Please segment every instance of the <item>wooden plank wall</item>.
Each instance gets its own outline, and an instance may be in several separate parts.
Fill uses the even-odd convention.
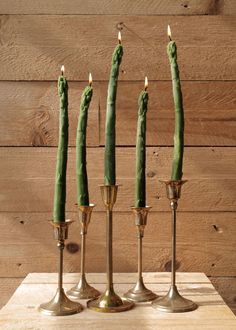
[[[117,165],[118,183],[122,184],[118,197],[114,223],[114,271],[136,271],[136,239],[134,223],[130,210],[133,200],[136,122],[137,118],[137,98],[146,74],[149,78],[150,105],[148,115],[147,186],[148,202],[153,208],[146,231],[144,253],[144,271],[170,270],[170,213],[164,190],[158,179],[169,178],[171,165],[174,111],[171,92],[170,71],[166,54],[166,24],[172,25],[173,38],[177,41],[186,116],[186,139],[184,175],[189,181],[184,188],[179,207],[178,228],[178,270],[206,272],[232,309],[236,309],[236,191],[236,114],[236,4],[234,0],[158,0],[154,1],[96,0],[19,1],[1,0],[0,5],[0,176],[0,230],[0,271],[1,305],[3,305],[24,276],[30,272],[55,272],[57,268],[57,253],[47,221],[51,218],[58,126],[58,102],[56,81],[61,63],[65,65],[70,87],[69,95],[70,111],[70,136],[67,209],[69,218],[76,220],[75,161],[75,136],[80,96],[86,83],[89,70],[94,74],[94,95],[89,114],[88,143],[88,168],[91,199],[97,204],[89,230],[88,242],[87,269],[92,272],[101,272],[105,270],[105,219],[98,186],[103,180],[104,129],[107,82],[112,51],[116,43],[117,28],[121,28],[125,53],[121,68],[117,110]],[[79,227],[76,222],[66,246],[65,271],[79,271],[80,246]]]

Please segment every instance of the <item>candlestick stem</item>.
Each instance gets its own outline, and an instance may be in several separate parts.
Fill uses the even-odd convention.
[[[81,276],[84,277],[85,277],[85,262],[86,246],[86,234],[82,233],[81,233]]]
[[[138,277],[141,282],[142,279],[142,237],[143,236],[139,235],[138,240]]]
[[[47,303],[42,304],[39,306],[39,310],[42,314],[46,315],[55,316],[63,316],[70,315],[81,312],[83,309],[82,305],[76,302],[71,301],[66,295],[63,288],[63,251],[65,246],[64,242],[68,237],[68,228],[72,221],[68,220],[62,222],[50,222],[54,228],[54,236],[57,241],[57,246],[59,250],[59,256],[58,279],[58,287],[55,295],[53,299]]]
[[[124,294],[126,298],[136,302],[145,302],[153,300],[157,298],[157,295],[150,290],[146,288],[146,287],[143,280],[142,271],[142,259],[143,261],[142,247],[144,232],[147,222],[147,217],[149,210],[150,212],[151,207],[145,206],[147,207],[133,207],[132,210],[135,216],[135,223],[137,228],[138,246],[138,279],[134,287]]]
[[[95,205],[93,204],[88,205],[90,206],[79,206],[79,217],[81,225],[81,246],[80,275],[80,279],[78,283],[67,292],[68,296],[73,299],[89,299],[97,297],[100,295],[100,292],[90,285],[88,283],[86,279],[85,265],[86,257],[86,239],[88,228],[90,221],[92,212]]]
[[[59,265],[58,281],[59,285],[59,290],[62,290],[63,284],[63,257],[64,245],[64,241],[60,239],[58,242],[58,247],[60,252]]]
[[[131,309],[134,305],[134,303],[130,301],[121,298],[115,293],[113,285],[113,207],[116,201],[118,186],[116,185],[105,185],[101,187],[101,191],[103,200],[106,210],[106,258],[107,280],[107,284],[105,292],[102,295],[95,299],[89,300],[87,304],[88,308],[98,312],[113,313],[125,311]]]
[[[106,224],[107,228],[106,231],[107,251],[107,288],[111,293],[113,290],[113,243],[112,245],[113,237],[113,223],[112,210],[107,209],[107,219]]]
[[[171,282],[172,287],[174,287],[176,283],[176,217],[177,203],[176,201],[172,201],[171,203],[172,215],[172,254],[171,267],[172,271]]]
[[[171,247],[172,253],[171,251],[172,256],[171,265],[171,284],[168,293],[163,297],[157,299],[152,302],[152,307],[161,311],[174,313],[185,312],[191,311],[196,309],[197,305],[192,301],[182,297],[178,291],[176,284],[176,214],[178,205],[178,201],[181,195],[181,186],[187,181],[179,180],[172,180],[168,181],[160,181],[166,185],[167,198],[170,200],[170,206],[172,215],[171,232],[172,237],[171,238]]]

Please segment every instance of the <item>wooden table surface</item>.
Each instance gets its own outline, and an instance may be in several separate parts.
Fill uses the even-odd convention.
[[[108,330],[117,329],[121,330],[125,329],[134,330],[138,329],[191,330],[236,330],[236,318],[220,296],[216,291],[207,277],[202,273],[177,273],[177,280],[179,291],[185,296],[195,301],[200,307],[193,312],[174,314],[159,312],[153,309],[149,303],[143,303],[137,304],[133,310],[116,314],[96,313],[85,308],[82,313],[65,317],[50,317],[41,315],[37,310],[38,305],[51,299],[55,292],[57,285],[57,274],[53,273],[31,273],[25,279],[13,295],[9,301],[0,312],[0,330],[48,330],[97,329]],[[170,273],[144,273],[144,279],[147,287],[155,291],[157,294],[162,295],[166,293],[169,287]],[[130,273],[114,274],[115,290],[122,295],[127,289],[131,288],[136,278],[136,274]],[[105,287],[105,275],[100,273],[98,274],[88,274],[87,279],[97,288],[103,291]],[[68,289],[78,281],[78,274],[69,273],[64,275],[64,288]],[[85,307],[87,301],[80,301]]]

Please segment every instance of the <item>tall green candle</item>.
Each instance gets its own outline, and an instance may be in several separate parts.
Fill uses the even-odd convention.
[[[120,66],[123,54],[123,48],[121,44],[120,32],[119,35],[119,43],[116,47],[113,53],[112,60],[109,83],[108,85],[107,104],[106,116],[105,137],[105,145],[104,168],[104,185],[115,185],[116,181],[116,157],[115,153],[116,133],[116,100],[117,88],[119,72],[119,66]]]
[[[135,186],[135,207],[146,207],[146,180],[145,176],[146,162],[146,114],[148,107],[148,94],[147,90],[148,82],[146,76],[145,81],[145,90],[140,93],[138,103],[139,107],[138,114],[137,130],[136,147],[136,174],[135,179],[136,177]]]
[[[167,51],[171,67],[172,84],[174,104],[175,106],[175,125],[174,144],[174,148],[172,168],[172,172],[171,179],[174,180],[181,180],[183,174],[182,170],[183,164],[184,142],[184,113],[182,95],[177,58],[177,47],[175,42],[171,40],[171,32],[168,24],[168,33],[170,40],[167,47]]]
[[[78,206],[89,206],[89,198],[88,183],[86,163],[86,133],[87,125],[88,111],[89,107],[92,97],[93,92],[92,85],[92,78],[90,73],[89,81],[89,85],[84,89],[81,99],[80,110],[78,124],[77,128],[76,147],[76,166],[77,188],[77,200]]]
[[[63,74],[64,70],[64,66],[62,66],[62,73],[58,80],[58,92],[60,99],[60,111],[59,138],[57,154],[56,174],[55,181],[54,206],[53,214],[53,218],[54,222],[65,222],[65,214],[66,192],[66,177],[67,161],[68,139],[68,86],[67,81]]]

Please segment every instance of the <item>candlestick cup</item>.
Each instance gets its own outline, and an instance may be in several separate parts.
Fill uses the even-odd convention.
[[[144,302],[151,301],[157,298],[157,295],[147,288],[146,287],[143,280],[142,271],[142,242],[144,235],[144,231],[147,224],[147,217],[151,207],[147,206],[145,207],[132,207],[132,210],[134,214],[135,218],[135,225],[137,226],[138,246],[138,279],[134,287],[124,294],[124,297],[129,299],[135,302]]]
[[[68,226],[74,221],[68,220],[62,222],[58,222],[58,223],[51,221],[50,222],[54,229],[54,237],[57,241],[57,245],[60,252],[59,264],[58,279],[58,287],[55,295],[52,300],[47,303],[42,304],[39,306],[39,310],[42,314],[52,316],[64,316],[73,314],[81,312],[83,309],[82,305],[76,302],[71,301],[66,295],[63,288],[63,251],[65,246],[64,242],[68,237]]]
[[[89,309],[99,312],[113,313],[125,311],[130,309],[134,306],[133,302],[121,298],[115,293],[113,285],[113,254],[112,250],[113,246],[113,231],[112,227],[113,223],[113,207],[116,201],[118,186],[116,185],[105,185],[101,187],[102,198],[106,209],[106,238],[107,260],[106,266],[107,270],[107,286],[105,292],[97,298],[88,301],[87,305]]]
[[[169,290],[166,296],[157,299],[152,302],[152,307],[158,310],[165,312],[175,313],[192,311],[196,309],[197,305],[192,301],[181,296],[177,289],[176,282],[176,213],[178,205],[178,201],[181,195],[181,189],[183,184],[188,181],[178,180],[171,180],[167,181],[160,181],[166,185],[166,189],[167,197],[170,201],[170,205],[172,213],[172,249],[171,272],[171,285]]]
[[[86,238],[87,232],[91,217],[92,212],[95,205],[93,204],[88,205],[90,206],[79,206],[79,217],[81,225],[81,270],[80,279],[77,285],[76,285],[67,292],[67,294],[70,298],[79,299],[89,299],[94,298],[100,295],[100,292],[88,284],[87,280],[86,279],[85,267],[86,245]]]

